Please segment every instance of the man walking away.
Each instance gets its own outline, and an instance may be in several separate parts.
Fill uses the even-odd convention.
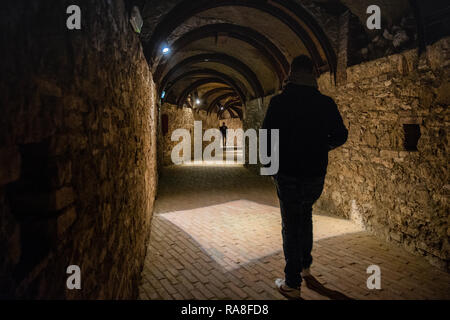
[[[328,163],[328,152],[342,145],[347,141],[348,133],[337,106],[331,98],[323,95],[318,91],[316,79],[313,73],[313,62],[306,56],[302,55],[293,60],[289,79],[282,93],[272,99],[263,124],[263,129],[279,129],[280,138],[279,149],[280,170],[274,177],[280,203],[282,222],[283,247],[285,258],[285,279],[277,279],[275,282],[278,289],[287,299],[301,299],[301,290],[302,276],[310,275],[309,270],[312,263],[312,258],[311,254],[313,242],[312,225],[312,207],[322,194]]]
[[[223,140],[223,147],[226,148],[227,131],[228,128],[227,127],[224,121],[223,124],[220,128],[219,128],[221,132]]]

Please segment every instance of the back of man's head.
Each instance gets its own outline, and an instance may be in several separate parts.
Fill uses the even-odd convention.
[[[314,66],[312,61],[308,56],[304,55],[297,56],[299,57],[294,58],[291,64],[291,68],[290,73],[293,74],[313,74],[314,70]]]

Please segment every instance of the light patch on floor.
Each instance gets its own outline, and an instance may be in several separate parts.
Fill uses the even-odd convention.
[[[188,234],[220,265],[227,270],[232,270],[258,259],[278,253],[282,250],[281,223],[279,208],[245,200],[239,200],[211,206],[189,210],[165,213],[158,216],[169,221]],[[350,221],[321,215],[313,215],[314,229],[314,241],[349,233],[360,232],[360,228]]]
[[[215,166],[227,167],[230,166],[243,167],[243,164],[235,161],[228,161],[230,162],[223,161],[219,161],[209,160],[205,161],[201,160],[203,161],[195,161],[187,162],[180,166],[191,167],[196,167]]]
[[[234,147],[229,147],[227,148],[223,148],[222,153],[223,151],[223,160],[203,160],[191,161],[183,164],[182,166],[200,166],[198,167],[207,166],[221,166],[225,167],[230,166],[243,166],[245,162],[244,160],[244,156],[242,148],[235,149]]]

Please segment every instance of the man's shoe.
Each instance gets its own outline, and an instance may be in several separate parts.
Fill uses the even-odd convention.
[[[301,297],[301,291],[300,287],[298,288],[292,288],[286,285],[284,279],[276,279],[275,283],[278,290],[281,294],[290,300],[303,300]]]

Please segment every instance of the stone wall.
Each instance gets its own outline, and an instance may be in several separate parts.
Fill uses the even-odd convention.
[[[68,299],[127,299],[137,297],[137,288],[146,250],[155,190],[156,172],[154,85],[137,35],[131,30],[123,1],[76,1],[82,12],[82,30],[69,31],[66,27],[66,8],[71,4],[66,1],[18,1],[2,3],[0,22],[2,49],[0,64],[1,83],[0,158],[0,297],[9,298]],[[66,270],[69,265],[78,265],[81,269],[82,290],[66,290]]]
[[[160,130],[158,154],[160,158],[160,164],[163,166],[169,166],[173,164],[171,157],[172,150],[180,141],[172,141],[171,138],[173,132],[178,129],[185,129],[190,131],[191,135],[191,155],[194,156],[194,121],[201,121],[202,123],[203,133],[210,128],[219,128],[219,121],[216,114],[207,115],[207,112],[203,110],[199,111],[195,111],[189,108],[179,108],[176,106],[165,102],[161,107]],[[168,117],[168,131],[164,134],[162,130],[161,120],[164,116]],[[203,142],[203,148],[204,148],[211,142]]]
[[[321,91],[335,99],[350,132],[348,144],[330,154],[330,164],[325,191],[318,205],[321,209],[355,220],[368,230],[387,240],[401,244],[409,251],[426,256],[432,264],[448,270],[450,237],[448,198],[450,187],[448,183],[448,138],[450,91],[449,83],[450,77],[450,39],[446,38],[428,48],[426,53],[419,57],[415,49],[352,67],[347,69],[347,83],[334,86],[326,74],[320,80]],[[412,125],[421,134],[416,151],[404,147],[409,134],[404,125]]]

